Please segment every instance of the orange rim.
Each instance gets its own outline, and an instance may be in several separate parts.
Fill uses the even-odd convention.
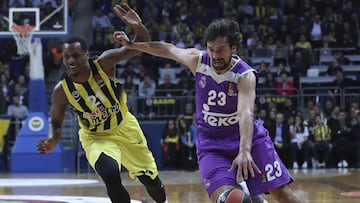
[[[13,27],[12,25],[12,29],[17,32],[21,34],[19,35],[23,35],[22,36],[26,35],[33,30],[34,30],[35,26],[27,25],[14,25]]]

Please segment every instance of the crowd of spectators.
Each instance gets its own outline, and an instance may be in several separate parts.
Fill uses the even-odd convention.
[[[163,129],[162,130],[161,142],[163,155],[163,164],[166,170],[171,170],[181,169],[184,170],[197,170],[198,166],[197,163],[196,148],[197,132],[196,125],[194,119],[195,114],[190,112],[193,112],[192,103],[187,103],[188,108],[190,113],[184,112],[180,114],[175,118],[171,118],[167,119]]]
[[[256,114],[268,130],[269,128],[269,134],[273,141],[280,156],[287,166],[287,167],[296,169],[300,168],[353,167],[360,168],[360,155],[359,151],[360,145],[359,129],[360,123],[360,111],[358,102],[351,102],[349,109],[343,109],[336,105],[330,100],[327,101],[327,105],[330,111],[325,111],[317,105],[315,101],[309,100],[306,108],[290,113],[285,109],[270,108],[272,109],[260,108]],[[287,101],[291,103],[290,99]]]
[[[323,84],[323,86],[338,86],[342,88],[357,85],[357,81],[349,82],[344,72],[344,77],[337,76],[343,65],[348,65],[354,63],[343,54],[353,54],[358,52],[360,34],[359,29],[360,3],[352,0],[336,1],[318,1],[314,0],[296,1],[277,1],[263,0],[251,1],[247,0],[205,1],[200,0],[194,1],[183,0],[179,1],[167,0],[139,0],[137,1],[129,1],[130,6],[136,9],[141,16],[150,33],[153,40],[170,42],[179,47],[195,47],[203,50],[202,35],[206,27],[213,19],[222,17],[235,19],[239,22],[241,29],[241,40],[237,53],[259,71],[259,76],[263,82],[259,82],[260,93],[282,96],[297,97],[300,85],[299,78],[307,75],[307,71],[311,66],[319,63],[320,50],[327,49],[333,58],[327,71],[320,74],[321,75],[341,77],[348,82],[332,83]],[[175,62],[144,54],[124,64],[119,64],[117,68],[119,78],[128,82],[128,93],[135,96],[184,96],[192,94],[191,87],[182,92],[183,87],[190,87],[193,83],[192,74],[186,73],[185,68]],[[124,29],[131,34],[131,30],[126,30],[123,23],[112,13],[111,6],[115,1],[93,0],[95,13],[92,20],[93,34],[90,41],[94,47],[91,51],[96,54],[99,47],[116,47],[110,37],[114,29]],[[261,50],[274,59],[270,62],[253,63],[252,58],[259,55]],[[144,82],[152,80],[152,85],[144,89]],[[127,78],[130,71],[132,78]],[[271,71],[274,67],[277,71]]]

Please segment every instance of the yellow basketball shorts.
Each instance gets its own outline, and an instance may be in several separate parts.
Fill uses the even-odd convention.
[[[101,153],[104,153],[117,161],[120,168],[122,164],[129,172],[130,178],[134,179],[136,176],[147,175],[153,179],[158,175],[157,167],[152,153],[148,148],[146,139],[142,131],[136,118],[129,112],[124,117],[121,123],[114,131],[112,135],[105,135],[103,136],[87,134],[80,130],[79,134],[81,143],[86,154],[86,156],[91,166],[95,169],[95,164]]]

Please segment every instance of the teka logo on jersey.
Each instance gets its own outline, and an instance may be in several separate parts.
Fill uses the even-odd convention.
[[[202,112],[204,115],[204,121],[210,125],[211,126],[217,127],[226,126],[230,126],[236,124],[238,124],[239,119],[236,112],[230,114],[226,114],[211,112],[209,112],[209,106],[205,104],[204,103]]]

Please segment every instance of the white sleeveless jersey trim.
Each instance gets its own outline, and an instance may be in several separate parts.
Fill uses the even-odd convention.
[[[210,76],[215,81],[219,84],[225,81],[230,81],[236,83],[237,83],[241,76],[242,76],[250,72],[255,72],[255,70],[254,69],[250,69],[241,73],[236,73],[231,71],[237,64],[239,62],[242,60],[239,56],[235,55],[232,55],[232,57],[236,59],[236,61],[234,65],[229,69],[229,71],[223,74],[218,74],[214,71],[212,67],[206,64],[202,64],[201,62],[202,60],[202,56],[207,52],[200,52],[199,60],[198,63],[196,71],[198,73],[205,74],[203,75]]]
[[[249,69],[249,70],[242,72],[244,73],[238,74],[240,73],[234,74],[234,78],[232,82],[237,83],[241,76],[242,76],[250,72],[255,72],[257,71],[253,69]]]

